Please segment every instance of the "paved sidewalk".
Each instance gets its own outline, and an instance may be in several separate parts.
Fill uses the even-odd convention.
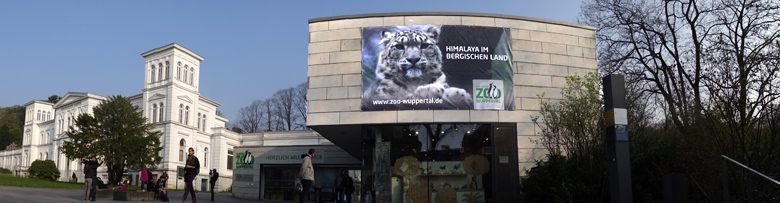
[[[4,186],[0,186],[0,202],[7,203],[36,203],[69,202],[83,202],[83,190],[59,189],[35,188],[31,188]],[[231,194],[215,194],[215,202],[224,203],[239,203],[258,202],[258,200],[250,200],[238,199],[231,197]],[[169,195],[170,202],[178,203],[182,201],[183,192],[178,192],[172,191]],[[199,193],[196,194],[198,202],[208,203],[210,198],[210,193]],[[116,201],[112,199],[102,199],[98,198],[96,202],[113,202],[136,203],[144,203],[142,202],[120,201]],[[189,195],[187,202],[191,202]],[[267,203],[271,201],[263,201]]]

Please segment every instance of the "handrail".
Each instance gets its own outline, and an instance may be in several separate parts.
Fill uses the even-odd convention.
[[[780,181],[775,180],[759,172],[736,161],[724,155],[722,155],[720,156],[726,160],[730,161],[735,164],[753,173],[757,174],[762,177],[780,186]]]
[[[723,202],[730,202],[730,197],[728,183],[728,170],[725,161],[729,161],[741,167],[746,171],[748,171],[758,175],[763,178],[768,180],[776,185],[780,186],[780,182],[769,177],[751,168],[724,155],[721,155],[722,160],[721,161],[722,185],[723,189],[722,193],[723,197]],[[750,203],[754,202],[753,198],[752,179],[749,173],[744,176],[745,180],[746,202]]]

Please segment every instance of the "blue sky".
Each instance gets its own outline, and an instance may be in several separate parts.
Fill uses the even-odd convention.
[[[239,109],[258,99],[265,99],[280,89],[294,86],[307,80],[308,20],[321,17],[373,13],[429,11],[491,13],[530,17],[569,22],[574,22],[579,12],[580,0],[551,0],[467,1],[461,0],[439,1],[426,0],[361,1],[166,1],[139,0],[135,1],[16,1],[0,0],[0,107],[20,105],[35,99],[44,100],[53,93],[62,96],[68,92],[85,92],[105,96],[118,95],[129,96],[142,93],[144,60],[140,53],[175,42],[204,57],[201,64],[200,91],[202,95],[223,105],[219,109],[229,120],[235,120]]]

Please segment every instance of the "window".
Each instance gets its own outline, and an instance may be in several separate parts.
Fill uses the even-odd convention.
[[[152,114],[153,114],[152,118],[152,122],[156,122],[158,121],[157,117],[158,113],[157,115],[158,111],[157,104],[153,104]]]
[[[190,68],[190,77],[189,84],[192,85],[194,80],[194,68]]]
[[[185,114],[184,118],[185,116],[184,121],[185,125],[188,125],[189,115],[189,106],[186,106],[185,109]]]
[[[49,157],[48,152],[45,152],[45,160],[49,160]]]
[[[188,67],[186,64],[184,67],[184,72],[183,76],[184,76],[183,80],[186,84],[188,80],[187,81],[188,76],[187,78],[188,72]]]
[[[165,63],[165,79],[169,79],[170,77],[169,63],[167,60]]]
[[[177,74],[176,79],[179,79],[180,81],[181,77],[181,62],[179,62],[177,66]]]
[[[41,120],[41,111],[39,110],[38,109],[37,114],[36,120]]]
[[[233,167],[233,159],[234,155],[233,154],[233,150],[228,150],[227,161],[227,169],[231,169],[232,171]]]
[[[68,117],[68,125],[67,129],[69,130],[71,125],[71,117]]]
[[[52,118],[51,117],[51,113],[50,110],[47,114],[47,120],[51,120]]]
[[[183,111],[184,105],[182,104],[180,104],[179,117],[179,123],[183,123],[183,113],[184,113]]]
[[[165,116],[164,118],[163,114],[164,116],[164,106],[162,102],[159,105],[159,120],[160,122],[164,121]]]
[[[157,76],[158,81],[162,81],[163,79],[163,67],[161,62],[159,65],[158,74],[158,78]]]
[[[179,159],[180,162],[182,162],[184,161],[185,153],[185,149],[186,141],[183,139],[181,139],[180,142]]]
[[[156,70],[156,68],[153,64],[151,67],[151,72],[150,76],[151,82],[155,82]]]
[[[204,168],[208,168],[208,164],[207,166],[208,160],[208,148],[204,148],[204,154],[203,159],[204,161],[203,166]]]
[[[200,126],[201,122],[201,113],[198,113],[197,118],[197,123],[196,121],[197,125],[197,129],[200,130],[201,130],[201,124]]]
[[[206,129],[206,116],[204,113],[202,121],[203,125],[202,123],[204,133]]]

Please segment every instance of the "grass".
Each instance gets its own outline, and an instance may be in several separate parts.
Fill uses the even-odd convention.
[[[84,189],[84,183],[61,182],[57,181],[50,181],[28,178],[11,176],[9,175],[0,175],[0,185],[7,186],[25,187],[36,188],[45,188],[68,189]],[[129,186],[128,189],[133,190],[140,191],[140,186]],[[169,188],[169,191],[185,191],[182,189],[175,189]],[[211,193],[208,191],[195,191],[201,193]],[[223,191],[222,193],[227,191]]]
[[[70,189],[84,189],[84,184],[82,183],[60,182],[43,180],[29,178],[17,177],[12,176],[0,175],[0,185],[9,186],[25,187],[40,188],[47,188]]]

